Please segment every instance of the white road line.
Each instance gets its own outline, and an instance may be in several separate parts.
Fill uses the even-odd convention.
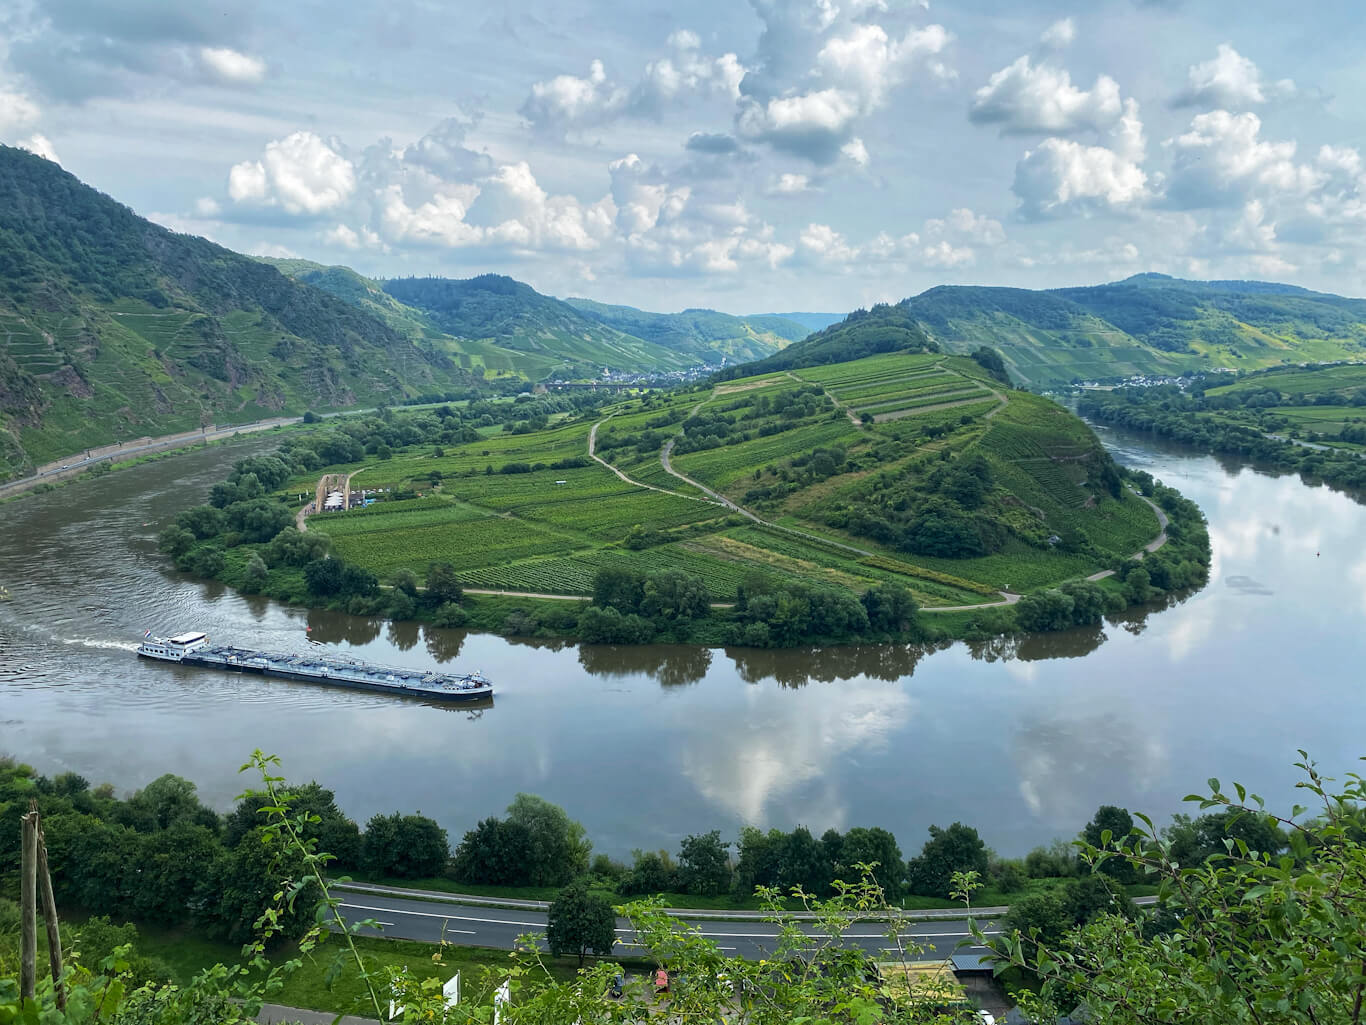
[[[383,912],[390,914],[403,916],[431,918],[454,921],[519,926],[533,928],[545,928],[545,923],[535,923],[519,921],[490,919],[424,912],[410,911],[394,908],[388,908],[342,903],[340,907],[353,910]]]

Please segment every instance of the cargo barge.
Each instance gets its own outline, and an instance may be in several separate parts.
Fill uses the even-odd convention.
[[[341,656],[309,652],[305,654],[279,654],[235,647],[210,645],[207,634],[187,633],[168,638],[153,638],[149,631],[136,651],[139,657],[243,673],[250,673],[355,689],[442,701],[468,701],[493,697],[492,683],[480,674],[455,674],[380,666]]]

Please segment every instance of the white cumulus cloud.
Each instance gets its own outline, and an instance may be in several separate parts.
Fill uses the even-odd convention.
[[[314,215],[338,207],[350,198],[356,187],[356,173],[352,162],[318,136],[310,132],[301,131],[267,144],[260,160],[237,163],[229,172],[228,194],[235,202],[277,205],[289,213]]]
[[[1296,90],[1294,81],[1287,79],[1268,85],[1263,84],[1261,72],[1254,62],[1238,53],[1231,45],[1225,43],[1218,46],[1215,58],[1189,67],[1187,84],[1174,100],[1174,106],[1203,106],[1237,110],[1265,103],[1270,99],[1292,95]]]
[[[260,59],[229,48],[217,47],[202,47],[199,51],[199,57],[205,69],[213,76],[221,81],[231,84],[257,84],[265,78],[267,71],[267,64]]]
[[[1000,126],[1001,134],[1040,134],[1069,135],[1084,130],[1105,131],[1120,119],[1124,110],[1118,83],[1108,76],[1100,75],[1091,89],[1083,90],[1074,85],[1067,70],[1046,62],[1034,64],[1027,54],[991,76],[987,83],[975,92],[969,116],[974,123]]]
[[[1143,130],[1136,101],[1129,99],[1125,105],[1125,112],[1113,133],[1112,146],[1093,146],[1058,137],[1048,138],[1026,153],[1017,165],[1012,189],[1020,203],[1020,213],[1027,219],[1040,219],[1075,212],[1089,213],[1100,210],[1121,210],[1131,208],[1150,198],[1149,179],[1141,164],[1144,154]]]

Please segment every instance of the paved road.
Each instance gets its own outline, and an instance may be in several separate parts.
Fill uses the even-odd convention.
[[[547,914],[540,910],[474,907],[366,892],[346,892],[341,910],[348,923],[372,918],[382,924],[381,930],[361,930],[367,934],[435,943],[444,938],[454,944],[512,949],[518,936],[545,931]],[[776,946],[776,929],[771,923],[680,918],[682,922],[714,941],[725,954],[755,960],[770,955]],[[922,960],[940,960],[957,953],[984,953],[984,948],[972,946],[959,949],[958,944],[969,935],[964,921],[917,921],[902,934],[903,942],[923,945],[924,951],[909,956]],[[872,921],[854,927],[843,937],[846,944],[878,955],[892,949],[885,931]],[[634,933],[626,919],[617,920],[618,950],[624,956],[645,952],[634,941]],[[989,919],[980,923],[990,936],[997,933],[996,920]],[[811,935],[823,938],[812,926]]]
[[[99,463],[121,460],[141,454],[191,446],[205,441],[266,430],[279,426],[302,422],[301,417],[275,419],[248,424],[217,427],[204,431],[149,439],[143,444],[127,444],[112,450],[106,446],[90,457],[80,455],[72,456],[68,462],[55,466],[50,465],[32,476],[0,485],[0,497],[7,497],[29,489],[43,482],[71,477]]]

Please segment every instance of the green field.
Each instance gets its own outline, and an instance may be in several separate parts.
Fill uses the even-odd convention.
[[[678,569],[701,578],[715,603],[732,602],[742,581],[756,572],[777,581],[803,581],[859,594],[880,582],[898,581],[926,608],[991,603],[1000,589],[1031,590],[1090,573],[1141,548],[1158,530],[1151,511],[1130,494],[1101,495],[1090,480],[1103,457],[1094,436],[1080,421],[1047,399],[1021,392],[1003,392],[971,360],[920,353],[880,355],[849,363],[731,381],[713,389],[646,395],[530,433],[494,433],[435,452],[427,443],[395,450],[392,456],[329,469],[361,470],[352,487],[392,489],[369,509],[313,517],[308,523],[329,534],[341,558],[384,578],[405,567],[421,576],[431,561],[449,561],[469,588],[580,596],[591,593],[594,576],[603,566],[622,565],[640,571]],[[919,553],[865,523],[864,511],[882,509],[896,523],[897,490],[920,478],[931,491],[956,466],[974,466],[988,484],[962,522],[988,524],[995,549],[969,557]],[[660,452],[672,443],[672,468],[755,514],[770,525],[744,518],[664,469]],[[586,458],[589,433],[596,422],[598,455],[631,479]],[[899,413],[887,422],[851,422],[850,411]],[[648,535],[632,548],[625,541],[637,526]],[[284,490],[309,491],[313,482],[300,478]]]

